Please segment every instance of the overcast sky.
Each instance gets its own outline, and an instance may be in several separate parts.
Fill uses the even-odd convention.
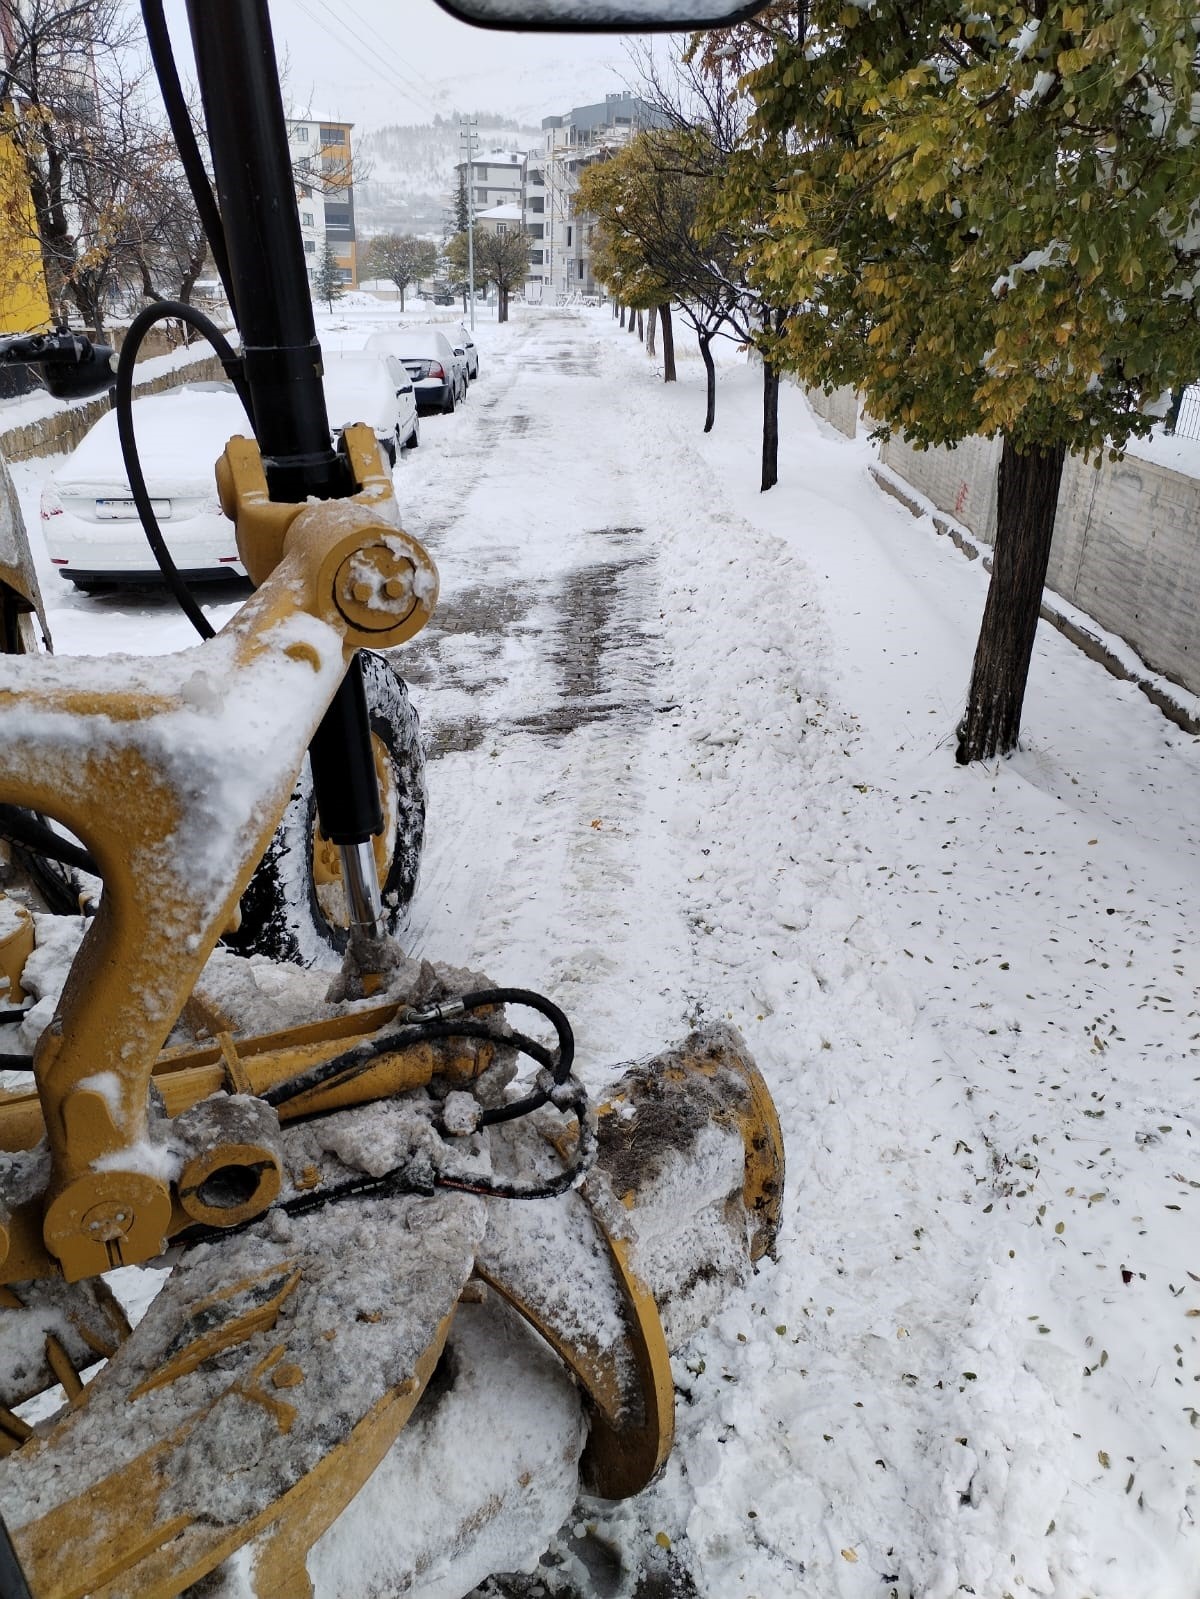
[[[637,76],[620,36],[523,34],[475,29],[450,17],[432,0],[271,0],[271,15],[278,54],[286,56],[287,98],[297,109],[310,103],[312,112],[353,120],[364,131],[388,122],[426,122],[455,110],[495,110],[539,120],[620,89]],[[190,77],[190,49],[182,0],[168,0],[168,12],[184,76]]]

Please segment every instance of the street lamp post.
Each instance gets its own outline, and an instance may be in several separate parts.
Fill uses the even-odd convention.
[[[463,142],[465,159],[467,167],[468,230],[468,276],[470,300],[470,326],[473,333],[475,326],[474,224],[474,200],[473,169],[478,140],[476,118],[465,119],[460,132],[460,138]]]

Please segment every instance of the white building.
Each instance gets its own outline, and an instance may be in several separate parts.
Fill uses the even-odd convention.
[[[310,115],[288,119],[289,145],[296,182],[297,203],[310,286],[319,273],[327,244],[333,250],[341,283],[350,288],[357,286],[357,255],[351,139],[353,124],[343,119]]]
[[[576,107],[563,115],[543,119],[543,148],[525,153],[495,150],[458,164],[458,176],[469,185],[477,226],[503,227],[522,226],[529,241],[529,268],[526,284],[526,298],[566,300],[599,291],[591,272],[591,249],[594,219],[576,216],[574,198],[582,168],[617,149],[640,129],[661,124],[661,117],[641,98],[622,91],[608,94],[602,102]]]
[[[543,118],[544,145],[541,160],[544,199],[543,258],[542,272],[547,294],[561,301],[602,292],[592,275],[591,257],[595,220],[577,211],[575,199],[581,173],[589,165],[612,154],[644,128],[664,125],[664,118],[638,96],[622,91],[607,94],[604,101],[576,107],[564,115]]]

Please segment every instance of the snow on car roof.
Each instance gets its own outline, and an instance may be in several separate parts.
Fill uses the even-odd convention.
[[[394,412],[395,389],[388,368],[386,355],[379,352],[335,352],[326,356],[323,382],[330,425],[336,429],[353,422],[366,422],[375,428],[389,430]],[[407,382],[407,376],[400,370],[398,379]]]
[[[237,433],[249,437],[252,431],[239,399],[230,385],[189,385],[165,393],[134,400],[132,409],[135,437],[144,474],[153,489],[168,479],[212,484],[214,465],[229,438]],[[110,484],[128,487],[118,436],[116,412],[110,411],[100,418],[53,477],[55,484]]]
[[[367,343],[367,350],[386,350],[401,356],[420,356],[443,353],[441,346],[442,341],[448,342],[445,330],[428,327],[405,327],[371,335]]]

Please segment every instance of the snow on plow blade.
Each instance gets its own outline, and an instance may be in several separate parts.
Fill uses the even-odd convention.
[[[782,1193],[783,1153],[774,1105],[739,1036],[720,1026],[625,1072],[599,1103],[599,1160],[581,1187],[553,1199],[517,1202],[465,1192],[407,1193],[266,1218],[250,1229],[186,1250],[143,1320],[67,1410],[17,1446],[0,1463],[0,1504],[33,1599],[176,1595],[237,1553],[238,1591],[280,1599],[343,1591],[346,1547],[358,1547],[354,1592],[463,1593],[488,1573],[537,1556],[567,1514],[579,1486],[611,1499],[639,1492],[660,1468],[672,1445],[673,1393],[668,1353],[696,1329],[773,1245]],[[284,1159],[294,1177],[322,1149],[345,1155],[365,1114],[387,1117],[394,1100],[331,1115],[287,1129]],[[562,1120],[543,1113],[506,1125],[492,1150],[492,1168],[522,1172],[561,1155]],[[36,1327],[86,1326],[97,1316],[90,1286],[57,1283]],[[0,1310],[0,1380],[40,1359],[5,1356],[12,1330],[38,1316],[36,1283],[10,1296],[23,1310]],[[80,1293],[79,1317],[62,1299]]]

